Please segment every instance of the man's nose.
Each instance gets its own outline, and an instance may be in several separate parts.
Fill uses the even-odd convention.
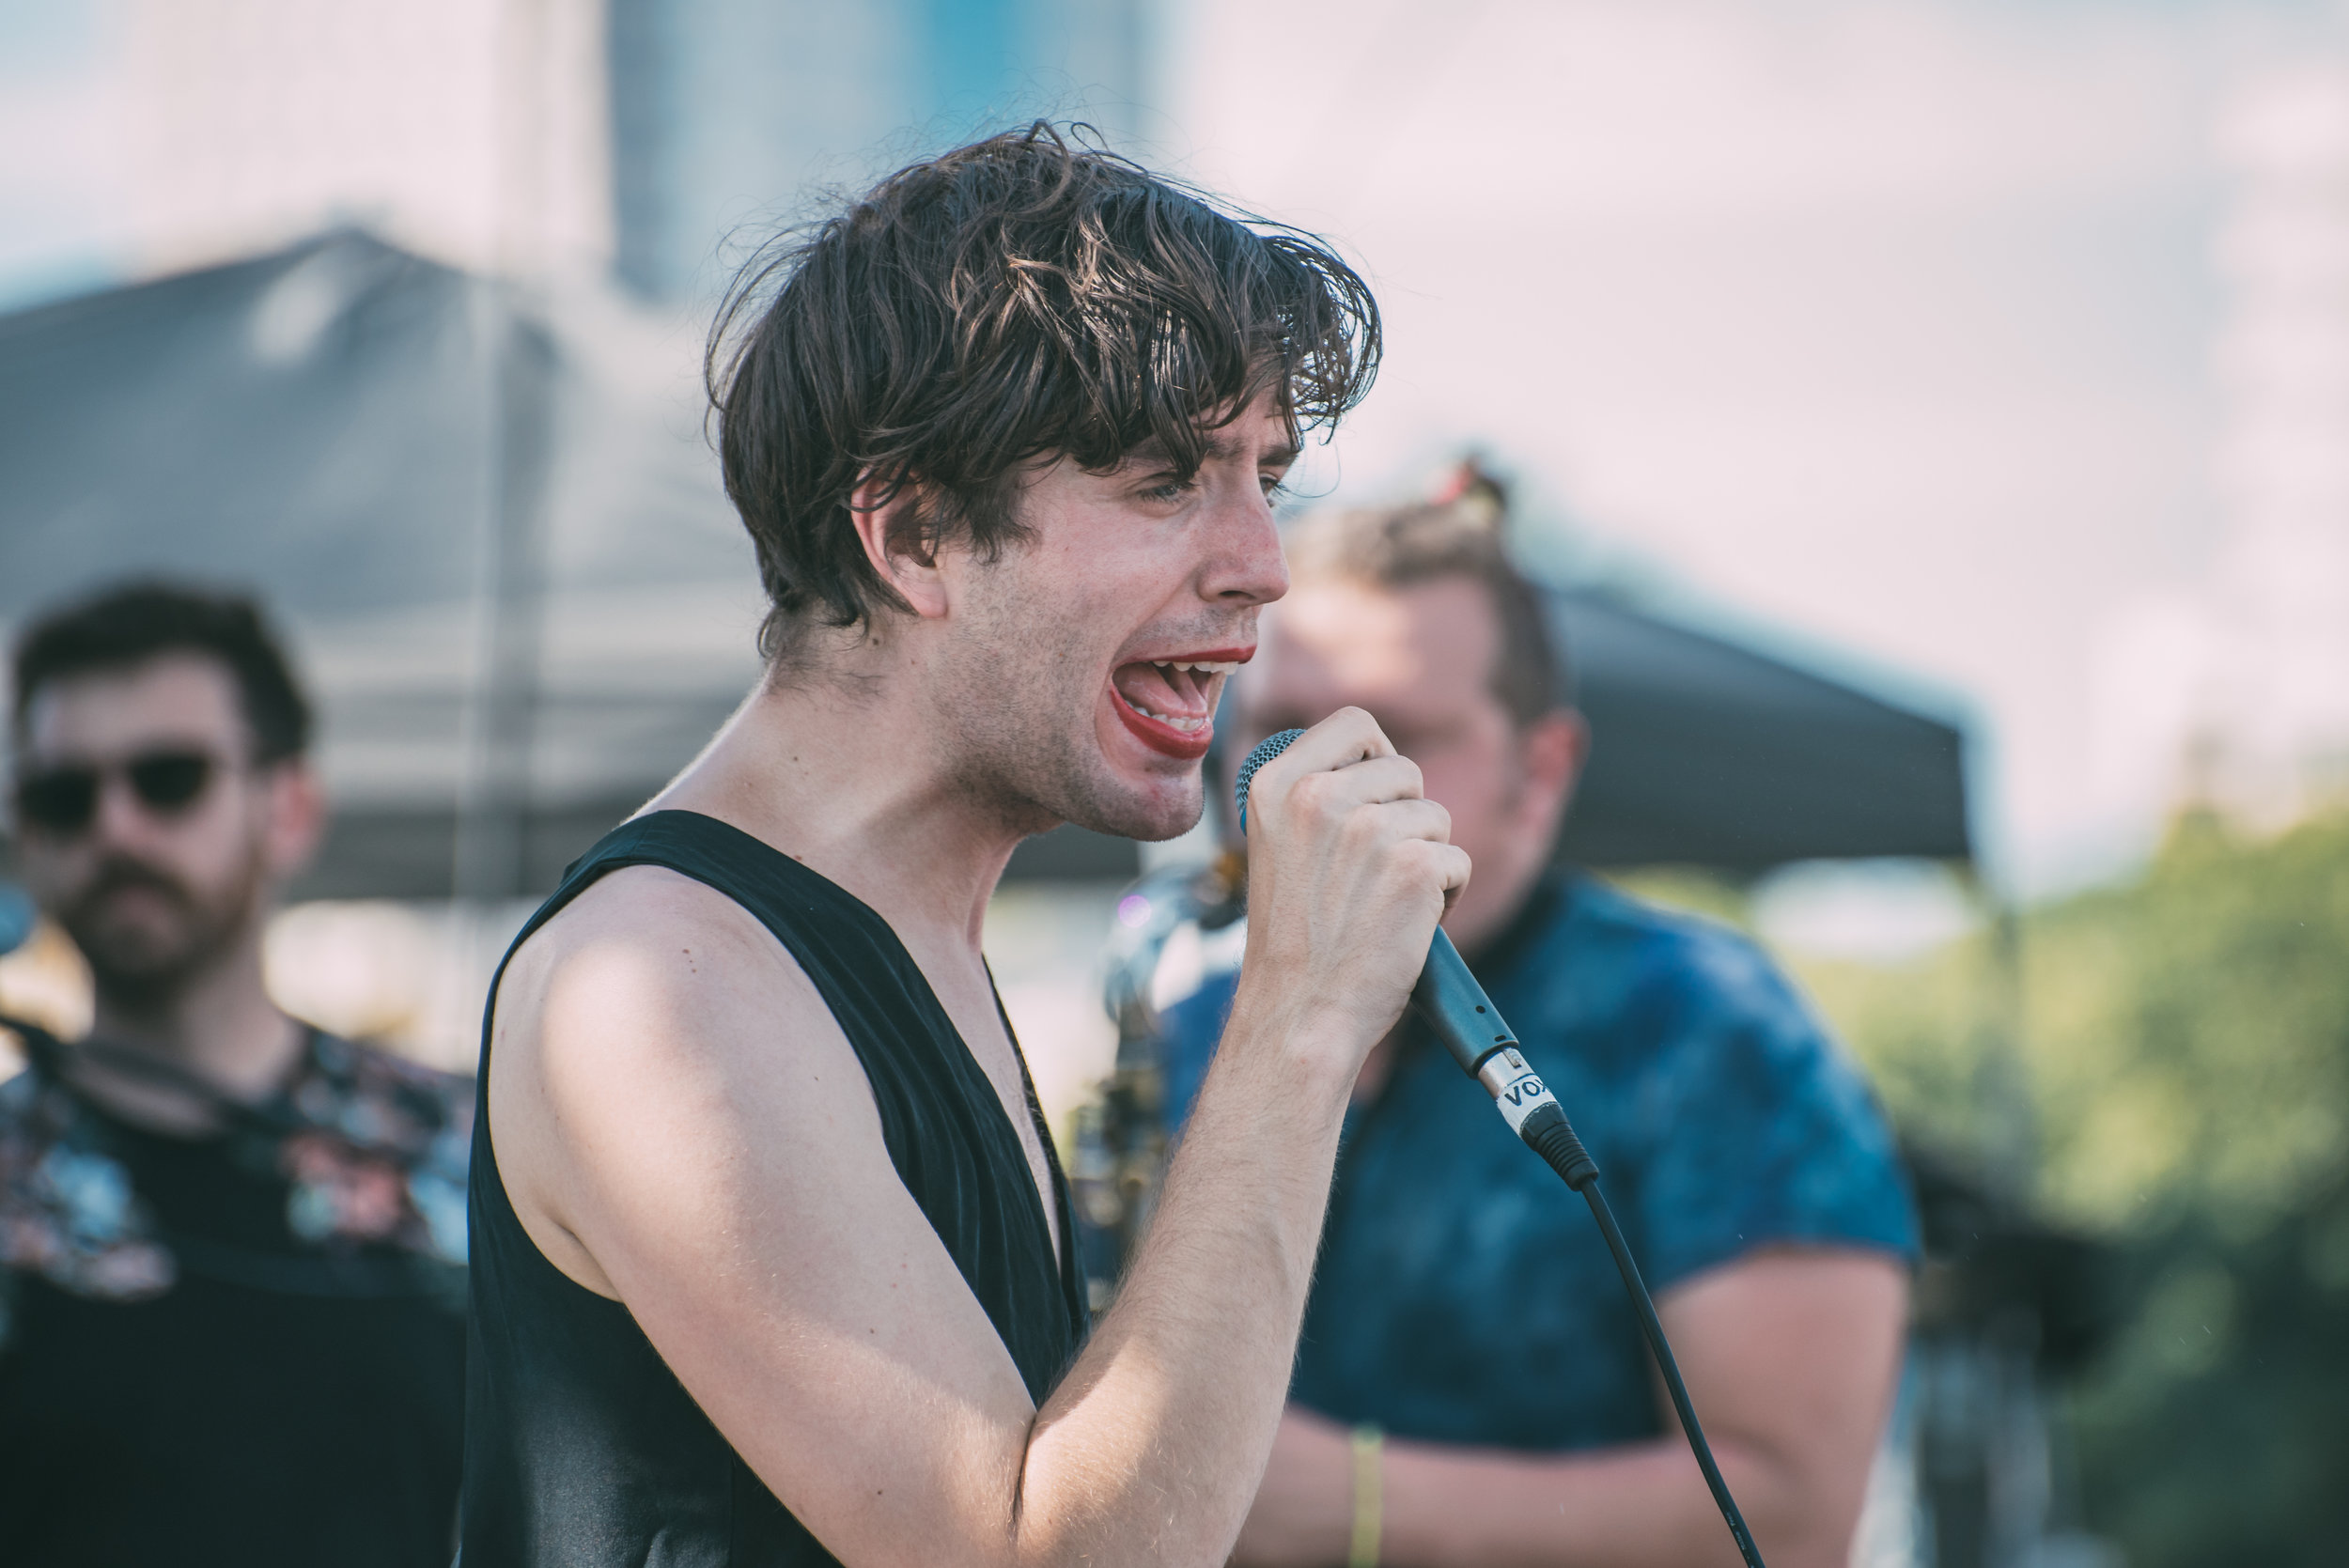
[[[1201,588],[1203,598],[1228,606],[1260,605],[1278,599],[1288,591],[1289,582],[1273,507],[1252,474],[1245,482],[1235,486],[1227,500],[1216,509],[1214,543]]]
[[[86,836],[90,842],[98,846],[134,846],[152,840],[158,825],[157,815],[140,800],[127,774],[117,768],[101,773],[94,815]]]

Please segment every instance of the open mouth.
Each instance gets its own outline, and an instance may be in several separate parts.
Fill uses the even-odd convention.
[[[1157,660],[1137,660],[1118,666],[1110,682],[1117,714],[1128,730],[1155,751],[1190,761],[1205,755],[1213,738],[1212,716],[1222,681],[1253,649],[1233,649]]]

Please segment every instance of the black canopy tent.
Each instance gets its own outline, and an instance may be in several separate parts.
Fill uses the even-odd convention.
[[[328,844],[302,893],[335,896],[512,896],[548,886],[562,864],[688,758],[754,679],[757,591],[747,541],[723,496],[701,429],[693,334],[593,287],[521,289],[475,278],[350,231],[262,257],[0,317],[0,617],[14,625],[35,608],[130,574],[165,574],[256,590],[291,629],[322,712],[320,759],[337,807]]]
[[[1593,737],[1593,749],[1563,836],[1563,857],[1597,867],[1682,862],[1744,874],[1803,860],[1886,857],[1971,860],[1963,734],[1956,725],[1660,616],[1598,591],[1570,590],[1553,595],[1553,610]]]
[[[695,334],[592,288],[522,290],[466,275],[352,231],[263,256],[0,318],[0,617],[14,627],[34,609],[132,573],[164,573],[254,588],[293,629],[323,713],[320,759],[337,803],[335,826],[303,893],[330,896],[526,896],[687,760],[755,677],[756,578],[700,428]],[[1968,855],[1961,735],[1954,726],[1589,590],[1555,598],[1595,744],[1563,851],[1594,865],[1685,862],[1745,871],[1815,857]],[[1130,876],[1136,846],[1065,829],[1023,847],[1015,876]]]

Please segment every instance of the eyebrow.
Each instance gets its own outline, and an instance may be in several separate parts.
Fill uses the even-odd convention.
[[[1203,458],[1209,461],[1228,461],[1237,458],[1240,451],[1240,443],[1224,430],[1210,430],[1202,433]],[[1121,461],[1125,463],[1143,464],[1172,461],[1172,457],[1162,440],[1154,435],[1128,450]],[[1301,446],[1294,442],[1266,448],[1260,458],[1264,466],[1292,466],[1301,454]]]

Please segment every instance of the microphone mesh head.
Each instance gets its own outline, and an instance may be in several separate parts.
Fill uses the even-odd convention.
[[[1247,802],[1251,784],[1256,771],[1280,754],[1306,732],[1301,728],[1292,728],[1268,737],[1251,751],[1238,768],[1235,788],[1240,829],[1245,833]]]

